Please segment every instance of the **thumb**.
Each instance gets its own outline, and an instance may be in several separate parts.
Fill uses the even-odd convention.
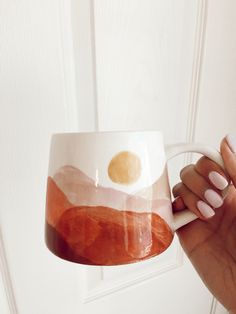
[[[227,135],[222,141],[221,144],[221,148],[220,146],[221,153],[225,166],[226,170],[228,173],[232,182],[236,188],[236,139],[235,137],[231,135]]]

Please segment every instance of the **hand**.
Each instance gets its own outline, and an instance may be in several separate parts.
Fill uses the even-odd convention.
[[[181,228],[177,232],[181,245],[205,284],[217,299],[232,313],[236,313],[236,142],[229,136],[222,140],[221,145],[221,152],[225,165],[226,173],[216,164],[204,156],[194,165],[190,165],[184,168],[181,172],[181,178],[182,182],[176,185],[173,189],[173,194],[178,199],[172,204],[175,211],[187,208],[197,214],[200,219],[198,219]]]

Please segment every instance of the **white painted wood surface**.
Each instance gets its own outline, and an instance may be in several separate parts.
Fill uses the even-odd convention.
[[[142,313],[221,314],[227,313],[211,296],[182,252],[176,239],[169,250],[161,256],[138,264],[119,267],[86,267],[62,261],[51,254],[44,246],[44,209],[50,133],[68,131],[134,129],[162,129],[167,143],[188,140],[197,140],[216,145],[226,132],[236,133],[234,119],[235,113],[235,56],[236,42],[232,30],[236,28],[236,3],[232,0],[226,3],[219,0],[183,0],[149,1],[133,0],[87,0],[69,1],[23,0],[19,2],[0,0],[1,71],[0,76],[0,143],[2,148],[0,158],[2,167],[0,181],[0,225],[5,247],[0,253],[8,263],[9,276],[13,289],[4,280],[6,294],[0,284],[0,314],[53,314],[76,313],[91,314]],[[178,172],[186,158],[178,158],[170,164],[171,184],[177,181]],[[1,262],[1,271],[4,277],[7,272]],[[213,131],[209,133],[209,125]],[[11,298],[7,297],[10,290]]]
[[[104,0],[95,2],[95,28],[96,36],[98,97],[99,119],[99,126],[101,130],[131,129],[160,129],[164,131],[167,140],[182,140],[186,135],[186,125],[189,102],[189,93],[191,81],[191,76],[197,6],[197,1],[179,1],[177,5],[176,1],[143,1],[139,0],[127,1],[113,1]],[[180,110],[185,114],[181,118],[181,123],[177,123],[176,118]]]
[[[11,274],[9,268],[6,251],[2,234],[1,229],[0,231],[0,271],[1,269],[0,276],[0,297],[1,311],[4,313],[15,313],[17,310],[17,306],[14,293],[14,288],[12,282]]]
[[[93,1],[89,0],[71,0],[71,30],[73,38],[74,55],[75,77],[76,79],[74,83],[76,87],[77,105],[77,112],[76,116],[78,125],[77,130],[82,131],[94,131],[97,127],[97,105],[96,82],[96,64],[95,53],[94,26],[94,18]],[[66,53],[65,57],[70,59],[71,55]]]
[[[9,308],[8,305],[5,294],[5,289],[1,281],[0,282],[0,303],[1,313],[4,314],[10,314]]]
[[[225,3],[219,0],[210,0],[208,6],[208,13],[205,45],[199,97],[199,109],[197,123],[196,136],[198,140],[203,140],[211,143],[217,146],[223,134],[231,133],[236,135],[236,125],[235,121],[236,115],[236,62],[236,38],[235,34],[236,30],[236,1],[230,0]],[[211,131],[209,133],[209,122]]]
[[[201,78],[200,85],[199,102],[196,129],[196,140],[199,141],[209,143],[219,148],[219,143],[223,136],[229,133],[236,134],[236,79],[236,38],[235,34],[236,30],[236,2],[232,0],[225,2],[218,0],[208,0],[208,8],[207,25],[205,39]],[[228,312],[219,304],[215,304],[212,312],[218,314],[224,314]]]
[[[8,298],[7,293],[7,289],[9,285],[9,283],[5,280],[4,276],[6,273],[7,269],[7,265],[4,263],[3,258],[5,255],[3,251],[3,241],[1,241],[1,245],[0,250],[1,248],[1,255],[0,253],[1,258],[0,269],[1,269],[0,276],[0,305],[1,313],[4,314],[10,314],[10,310]]]
[[[1,209],[0,210],[1,226],[14,293],[17,309],[10,313],[30,314],[77,313],[77,296],[75,274],[75,268],[58,260],[46,250],[44,243],[44,221],[45,191],[48,162],[49,140],[52,132],[71,130],[67,115],[73,112],[66,89],[65,76],[65,68],[68,64],[67,60],[63,57],[62,42],[60,1],[33,1],[24,0],[19,2],[0,0],[1,71],[0,78],[0,96],[1,110],[0,121],[1,165],[0,188]],[[10,304],[10,309],[14,308],[14,304]]]

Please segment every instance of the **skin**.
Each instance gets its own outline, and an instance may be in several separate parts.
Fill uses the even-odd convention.
[[[196,214],[200,218],[179,229],[177,232],[181,245],[205,284],[211,292],[224,306],[230,313],[236,313],[236,155],[230,148],[227,141],[225,137],[221,143],[221,153],[227,171],[223,171],[218,165],[203,156],[196,164],[185,167],[181,172],[180,176],[182,181],[173,188],[173,194],[178,199],[172,204],[175,211],[181,210],[187,207]],[[214,190],[225,200],[221,207],[214,209],[215,215],[209,219],[204,218],[198,210],[196,205],[197,201],[202,200],[207,203],[203,193],[209,188]],[[216,171],[225,177],[229,181],[229,186],[223,191],[216,188],[207,177],[211,171]]]

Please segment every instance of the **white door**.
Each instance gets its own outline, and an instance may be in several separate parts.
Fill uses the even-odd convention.
[[[226,313],[208,291],[185,256],[176,237],[170,249],[162,255],[141,263],[117,267],[88,267],[66,262],[52,255],[46,248],[44,242],[44,210],[50,136],[56,132],[129,129],[163,129],[166,143],[181,141],[200,141],[217,146],[224,134],[229,132],[236,133],[235,121],[236,41],[236,1],[206,0],[71,0],[0,0],[0,142],[1,146],[0,163],[1,167],[0,176],[0,314],[94,314],[143,313],[156,314],[201,314]],[[177,182],[179,171],[184,164],[191,161],[191,156],[178,158],[170,164],[171,183]]]

